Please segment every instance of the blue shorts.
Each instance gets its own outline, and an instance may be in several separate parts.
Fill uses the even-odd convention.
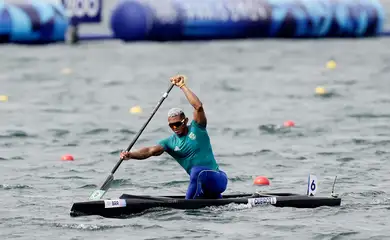
[[[190,181],[186,195],[186,199],[205,198],[213,199],[218,198],[222,198],[221,193],[225,191],[227,187],[228,179],[226,173],[220,170],[216,171],[205,167],[192,167],[190,174]]]

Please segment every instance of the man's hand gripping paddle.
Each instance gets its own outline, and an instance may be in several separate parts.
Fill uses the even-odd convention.
[[[110,174],[106,179],[100,188],[96,190],[90,195],[89,200],[97,200],[101,199],[108,190],[111,184],[111,183],[114,179],[114,174],[124,159],[120,159],[112,170]],[[175,85],[171,84],[167,91],[165,92],[155,108],[149,118],[136,135],[135,137],[126,150],[126,151],[130,151],[130,150],[133,146],[139,137],[159,108],[163,102],[168,96],[168,95],[172,89]]]

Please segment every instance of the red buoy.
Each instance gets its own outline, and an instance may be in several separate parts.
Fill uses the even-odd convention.
[[[294,127],[295,125],[295,123],[293,121],[289,120],[284,122],[284,127]]]
[[[66,154],[62,156],[62,160],[65,161],[73,161],[74,159],[74,157],[73,156],[69,154]]]
[[[254,185],[270,185],[270,182],[268,178],[264,176],[260,176],[256,177],[254,181]]]

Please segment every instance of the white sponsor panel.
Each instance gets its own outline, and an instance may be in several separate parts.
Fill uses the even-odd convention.
[[[111,208],[126,207],[126,200],[124,199],[116,199],[112,200],[104,200],[105,206],[105,208]]]
[[[276,201],[276,197],[261,197],[257,198],[249,198],[248,200],[248,204],[252,206],[265,205],[276,204],[277,200]]]

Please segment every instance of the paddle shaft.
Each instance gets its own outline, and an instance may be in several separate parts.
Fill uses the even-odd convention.
[[[148,119],[141,128],[133,140],[127,148],[126,151],[128,152],[133,147],[135,143],[141,135],[144,130],[148,124],[152,119],[154,115],[157,111],[158,109],[164,101],[168,96],[169,93],[175,85],[171,84],[168,89],[163,95],[157,105]],[[111,181],[114,179],[114,174],[119,167],[123,161],[123,159],[120,159],[116,164],[114,168],[112,169],[110,174],[106,179],[100,188],[100,190],[102,190],[107,191],[110,186]],[[103,197],[104,192],[102,193],[99,197]],[[92,194],[93,196],[96,191]]]
[[[99,190],[95,190],[90,196],[89,199],[92,200],[97,200],[102,198],[104,194],[109,190],[110,185],[114,178],[113,176],[115,172],[119,167],[123,160],[124,159],[120,159],[110,173],[102,185]],[[169,92],[171,91],[175,84],[171,84],[167,91],[165,92],[155,108],[149,118],[141,128],[135,137],[126,150],[126,151],[130,151],[130,150],[133,146],[139,137],[159,108],[163,102],[168,96]]]
[[[133,140],[127,148],[126,151],[130,151],[130,150],[138,139],[144,130],[155,114],[163,102],[168,96],[168,95],[172,89],[175,85],[173,84],[171,84],[167,91],[164,93],[157,105],[153,111],[151,115],[141,128]],[[120,165],[123,161],[123,159],[120,159],[114,167],[111,172],[111,173],[103,184],[101,188],[99,189],[105,189],[105,185],[109,182],[113,175],[119,167]]]

